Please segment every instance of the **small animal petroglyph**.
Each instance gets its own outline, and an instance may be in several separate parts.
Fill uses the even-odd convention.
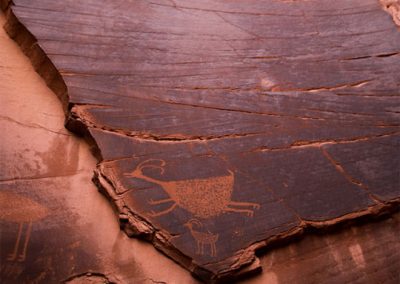
[[[225,212],[232,212],[243,213],[250,217],[254,215],[254,209],[259,209],[260,205],[256,203],[246,202],[236,202],[231,200],[231,197],[234,185],[234,173],[228,169],[229,175],[224,176],[212,177],[205,179],[196,179],[173,181],[164,181],[145,176],[142,170],[145,168],[156,168],[160,170],[162,175],[164,172],[165,160],[150,159],[139,164],[133,172],[125,174],[125,176],[138,178],[161,186],[169,196],[169,198],[154,201],[150,199],[149,204],[154,205],[172,203],[169,208],[159,212],[151,212],[150,216],[160,216],[170,212],[179,206],[189,211],[195,216],[203,219],[217,216]]]
[[[18,231],[13,251],[7,258],[8,261],[13,261],[17,260],[21,262],[25,260],[32,229],[32,223],[42,219],[48,215],[48,209],[36,202],[28,198],[18,194],[9,192],[0,192],[0,220],[5,220],[3,221],[18,223]],[[22,242],[22,251],[18,254],[25,224],[27,227],[24,240]]]
[[[196,253],[202,255],[204,255],[204,249],[205,245],[209,245],[210,249],[210,256],[214,257],[217,256],[216,243],[218,240],[219,235],[218,234],[214,234],[209,231],[204,231],[204,227],[202,223],[198,220],[192,218],[189,222],[184,225],[184,226],[188,227],[189,230],[191,234],[196,241],[197,249]],[[194,229],[195,225],[197,229]]]

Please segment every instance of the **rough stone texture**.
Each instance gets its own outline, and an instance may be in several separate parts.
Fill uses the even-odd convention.
[[[313,1],[249,3],[222,3],[197,8],[195,4],[136,2],[103,2],[78,3],[73,1],[56,4],[49,1],[14,1],[17,18],[38,38],[38,46],[25,36],[10,16],[8,30],[31,57],[35,66],[60,97],[69,111],[68,127],[89,136],[102,162],[98,167],[96,182],[115,204],[123,226],[129,235],[140,235],[152,241],[155,246],[204,279],[217,279],[257,268],[257,264],[244,267],[255,260],[254,250],[275,240],[298,234],[308,227],[325,227],[347,219],[378,213],[397,206],[399,197],[398,146],[399,33],[376,1],[353,1],[348,8],[347,1],[327,2],[323,9]],[[43,49],[55,65],[56,69],[46,61],[37,46]],[[286,36],[276,26],[278,22],[278,17]],[[82,27],[82,33],[73,32],[77,26]],[[58,69],[69,91],[63,86]]]
[[[241,282],[246,284],[267,283],[302,283],[306,284],[315,283],[399,283],[400,279],[400,258],[399,254],[400,244],[398,233],[400,226],[398,213],[391,218],[383,221],[348,228],[322,235],[318,234],[308,235],[300,241],[284,247],[274,249],[260,259],[264,272],[253,279]]]
[[[66,130],[64,126],[64,115],[61,104],[55,95],[35,71],[16,43],[9,38],[2,27],[6,21],[4,16],[0,11],[0,129],[2,133],[0,143],[0,278],[1,284],[42,283],[60,283],[64,281],[75,283],[80,280],[100,280],[100,275],[105,275],[109,282],[118,283],[155,283],[150,279],[161,279],[168,283],[197,283],[186,271],[171,260],[163,256],[150,245],[135,239],[130,239],[120,230],[109,202],[100,194],[91,180],[96,163],[86,142]],[[20,240],[17,247],[18,235]]]

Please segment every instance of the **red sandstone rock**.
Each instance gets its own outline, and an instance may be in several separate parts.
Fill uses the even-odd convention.
[[[393,22],[375,0],[360,5],[343,1],[321,3],[312,1],[284,2],[217,2],[203,3],[125,2],[117,7],[114,1],[82,2],[18,1],[12,7],[7,29],[32,59],[39,72],[63,101],[68,116],[67,127],[86,136],[96,149],[100,162],[95,178],[97,184],[115,205],[122,225],[129,235],[141,236],[202,279],[219,280],[256,269],[254,252],[276,240],[291,237],[310,227],[324,228],[342,221],[381,213],[398,207],[399,195],[398,126],[399,56],[400,36]]]

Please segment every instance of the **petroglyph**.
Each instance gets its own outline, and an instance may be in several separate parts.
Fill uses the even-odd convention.
[[[0,220],[5,220],[3,221],[18,223],[18,231],[14,247],[12,251],[8,256],[7,261],[13,261],[17,260],[21,262],[25,261],[29,242],[32,230],[32,223],[42,219],[48,215],[48,209],[45,207],[27,197],[15,193],[7,192],[0,192],[0,208],[2,209],[0,212]],[[24,230],[25,224],[27,226],[24,237]]]
[[[360,5],[354,1],[340,0],[322,10],[320,1],[213,1],[213,5],[191,1],[182,6],[142,1],[123,1],[123,5],[115,5],[115,1],[90,2],[83,4],[78,1],[51,1],[38,0],[16,1],[10,5],[10,18],[6,27],[30,58],[38,71],[62,101],[67,119],[66,127],[84,136],[93,148],[99,162],[96,183],[115,206],[121,225],[128,235],[143,238],[206,282],[232,280],[239,275],[260,269],[255,252],[264,247],[271,248],[275,241],[288,240],[312,227],[321,229],[346,221],[390,212],[399,204],[398,179],[398,110],[398,43],[400,35],[391,17],[396,21],[398,0],[383,1],[387,14],[376,0]],[[338,163],[332,164],[318,148],[309,146],[322,146]],[[357,250],[353,249],[352,262],[362,269]],[[75,33],[76,27],[90,26],[90,33]],[[283,282],[291,282],[283,273],[276,278]],[[168,162],[153,160],[138,164],[150,158],[161,158]],[[196,240],[196,232],[209,237]],[[124,173],[131,173],[131,179],[121,177]],[[377,204],[371,193],[381,201]]]
[[[162,187],[169,196],[169,198],[154,201],[150,200],[148,204],[155,205],[171,203],[170,208],[157,212],[151,212],[150,215],[155,217],[164,215],[172,211],[178,206],[187,210],[195,216],[204,219],[214,217],[226,212],[233,212],[246,214],[247,216],[252,217],[255,209],[260,209],[260,204],[249,202],[240,202],[232,201],[231,197],[234,186],[234,173],[228,169],[229,175],[223,176],[212,177],[205,179],[195,179],[175,181],[163,181],[145,175],[142,170],[145,168],[155,168],[159,169],[161,174],[164,175],[164,167],[166,164],[164,160],[149,159],[140,163],[133,172],[125,174],[125,176],[137,178],[156,184]]]
[[[214,234],[209,231],[210,230],[202,231],[198,231],[200,230],[204,230],[204,226],[203,225],[200,221],[195,219],[191,219],[188,223],[184,224],[189,230],[192,236],[196,241],[197,249],[196,253],[202,255],[204,255],[205,247],[207,244],[210,248],[210,256],[214,257],[217,256],[216,244],[217,240],[218,242],[219,234]]]

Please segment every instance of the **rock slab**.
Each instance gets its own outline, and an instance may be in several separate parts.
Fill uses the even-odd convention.
[[[309,227],[323,228],[345,220],[382,213],[398,207],[400,198],[399,175],[400,34],[394,20],[377,1],[268,1],[89,1],[80,4],[76,1],[14,0],[10,7],[7,29],[28,55],[39,72],[64,103],[68,128],[87,137],[100,160],[94,181],[115,206],[122,226],[130,236],[141,236],[202,279],[217,281],[259,269],[254,251],[275,241],[299,234]]]

